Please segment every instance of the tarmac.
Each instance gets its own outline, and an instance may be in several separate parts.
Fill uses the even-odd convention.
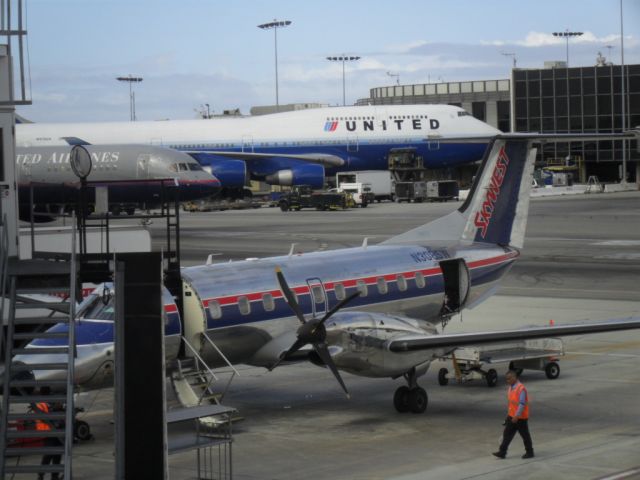
[[[393,393],[403,380],[370,379],[343,374],[352,398],[347,400],[329,371],[307,364],[280,367],[273,371],[238,365],[241,376],[234,378],[223,403],[238,409],[244,420],[234,423],[233,478],[246,480],[311,479],[570,479],[640,478],[640,472],[611,476],[640,468],[640,331],[569,337],[565,343],[566,355],[560,360],[561,374],[558,380],[548,380],[542,371],[525,371],[522,378],[531,395],[531,428],[536,458],[521,460],[524,449],[517,435],[504,461],[490,455],[497,449],[506,412],[505,364],[496,365],[501,379],[495,389],[480,380],[439,387],[436,373],[445,363],[435,363],[420,382],[430,396],[426,414],[399,414],[392,405]],[[524,253],[506,279],[499,293],[477,308],[463,312],[446,327],[447,332],[489,330],[531,325],[640,316],[640,192],[532,199]],[[182,260],[185,265],[203,263],[209,253],[219,253],[216,262],[287,253],[293,242],[297,251],[357,246],[368,236],[370,245],[447,213],[461,204],[453,202],[441,204],[374,204],[365,209],[331,212],[302,211],[285,213],[267,208],[252,210],[181,214]],[[87,410],[81,418],[89,422],[96,439],[76,445],[74,452],[74,479],[113,479],[112,389],[82,395]],[[169,457],[170,479],[196,479],[196,453],[184,453]],[[163,225],[153,225],[155,247],[160,247]],[[230,373],[221,371],[221,391]]]

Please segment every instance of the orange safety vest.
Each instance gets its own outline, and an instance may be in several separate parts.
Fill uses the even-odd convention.
[[[525,405],[518,419],[529,419],[529,403],[528,394],[526,389],[523,384],[517,383],[514,388],[508,387],[507,397],[508,399],[508,415],[511,417],[515,417],[520,404],[520,395],[524,390],[525,396]]]
[[[36,430],[41,431],[51,431],[51,426],[47,423],[39,419],[35,422]],[[36,403],[36,409],[43,413],[49,413],[49,405],[45,402]]]

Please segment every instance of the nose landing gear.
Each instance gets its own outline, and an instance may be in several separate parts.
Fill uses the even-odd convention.
[[[413,413],[424,413],[428,404],[428,396],[426,391],[417,384],[417,377],[415,368],[412,369],[402,376],[407,380],[408,386],[402,386],[397,389],[394,395],[394,406],[399,413],[405,413],[410,411]]]

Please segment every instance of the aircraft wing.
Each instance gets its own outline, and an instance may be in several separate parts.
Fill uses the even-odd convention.
[[[218,151],[196,150],[191,151],[187,150],[183,153],[192,154],[205,154],[234,159],[250,161],[253,160],[263,160],[273,158],[283,158],[303,161],[311,163],[315,163],[330,167],[336,167],[343,166],[346,162],[340,157],[335,155],[320,153],[294,154],[242,152]]]
[[[640,318],[634,317],[629,319],[612,320],[595,323],[586,323],[539,327],[534,327],[512,330],[452,334],[426,335],[406,335],[390,340],[388,344],[389,350],[396,353],[436,349],[449,349],[453,350],[459,347],[473,345],[504,343],[522,340],[608,332],[635,329],[640,329]]]

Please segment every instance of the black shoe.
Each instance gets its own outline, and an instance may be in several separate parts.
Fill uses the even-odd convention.
[[[534,454],[532,450],[531,452],[527,452],[520,458],[525,459],[534,458]]]
[[[503,459],[506,457],[506,453],[500,452],[502,451],[496,451],[498,452],[493,452],[492,455],[498,458]]]

